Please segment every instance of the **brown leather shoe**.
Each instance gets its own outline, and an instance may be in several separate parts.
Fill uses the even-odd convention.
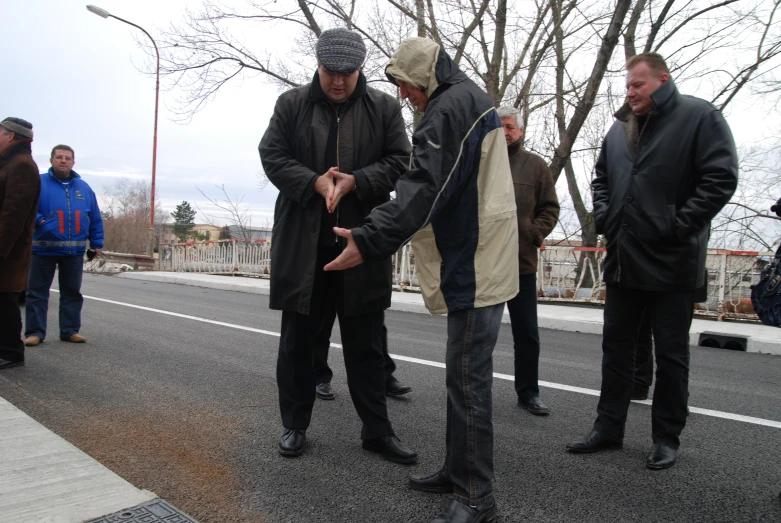
[[[75,343],[84,343],[87,341],[85,337],[79,334],[74,334],[68,337],[61,338],[62,341],[65,341]]]
[[[36,346],[43,342],[42,341],[38,336],[31,336],[27,338],[26,338],[24,342],[25,347],[26,346]]]

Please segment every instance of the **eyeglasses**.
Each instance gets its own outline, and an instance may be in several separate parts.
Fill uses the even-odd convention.
[[[74,160],[70,157],[64,156],[54,156],[53,159],[57,161],[61,161],[63,160],[71,162]]]

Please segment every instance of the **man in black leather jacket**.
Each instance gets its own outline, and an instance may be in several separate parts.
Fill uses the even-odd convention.
[[[602,385],[597,418],[590,433],[582,440],[567,445],[569,451],[583,453],[621,447],[632,390],[635,338],[645,309],[654,335],[657,368],[657,379],[653,395],[652,424],[653,449],[645,463],[649,469],[665,469],[675,464],[687,413],[689,360],[689,335],[696,289],[705,284],[705,261],[712,218],[727,204],[737,185],[738,161],[732,134],[720,111],[704,100],[679,94],[661,55],[646,52],[627,61],[627,104],[615,114],[617,119],[603,142],[593,183],[594,216],[597,232],[607,237],[607,252],[603,278],[607,285],[603,333]]]

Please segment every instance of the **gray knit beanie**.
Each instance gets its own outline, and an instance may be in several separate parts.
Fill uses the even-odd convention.
[[[33,138],[33,125],[29,122],[20,118],[13,117],[9,117],[0,122],[0,125],[8,131],[13,132],[17,135],[31,139]]]
[[[337,28],[323,31],[316,45],[316,53],[318,62],[330,72],[340,74],[351,74],[363,65],[366,55],[366,48],[360,35],[356,32],[343,28]]]

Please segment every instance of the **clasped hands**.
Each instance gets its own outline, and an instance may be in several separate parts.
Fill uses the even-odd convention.
[[[341,198],[355,188],[356,184],[355,176],[339,172],[337,167],[333,167],[316,180],[314,189],[325,199],[329,214],[333,213]],[[364,261],[349,229],[334,227],[334,234],[347,239],[347,246],[337,258],[324,267],[325,271],[345,270],[360,264]]]
[[[317,178],[315,183],[314,190],[324,198],[329,213],[333,213],[343,196],[352,191],[356,186],[356,180],[354,175],[340,172],[337,167],[332,167],[324,174]]]

